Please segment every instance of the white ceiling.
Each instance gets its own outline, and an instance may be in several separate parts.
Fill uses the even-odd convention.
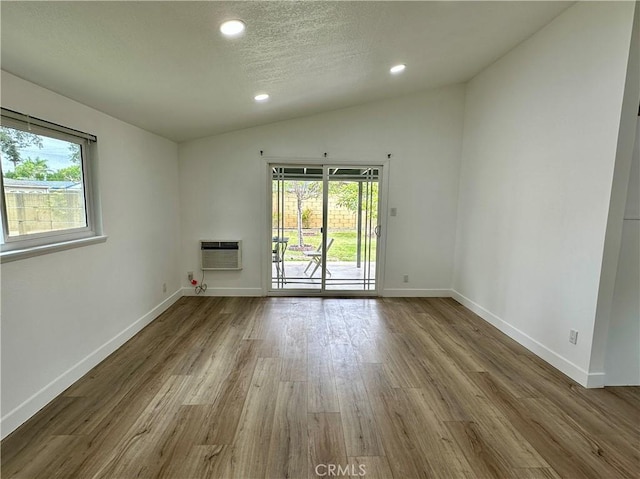
[[[181,141],[405,94],[441,85],[464,82],[553,19],[573,2],[263,2],[1,2],[1,65],[2,69],[125,121],[174,140]],[[218,30],[221,21],[238,17],[248,24],[244,36],[231,40],[222,37]],[[408,69],[401,75],[391,76],[388,68],[403,61]],[[254,95],[265,90],[272,98],[262,105],[253,101]]]

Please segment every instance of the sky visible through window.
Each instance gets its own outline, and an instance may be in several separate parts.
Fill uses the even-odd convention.
[[[42,144],[42,149],[36,145],[32,145],[18,149],[22,159],[30,158],[34,159],[39,158],[46,161],[48,166],[52,170],[58,170],[70,166],[70,159],[71,153],[69,149],[69,142],[52,138],[41,136]],[[14,168],[12,162],[7,162],[3,166],[5,171],[12,171]]]

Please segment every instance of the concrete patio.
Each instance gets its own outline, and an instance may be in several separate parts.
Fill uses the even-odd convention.
[[[326,290],[367,291],[375,290],[375,278],[376,262],[367,264],[363,262],[361,268],[357,267],[355,262],[330,262],[326,265],[331,275],[327,274]],[[321,270],[319,267],[312,277],[308,276],[313,272],[314,265],[310,266],[306,273],[304,271],[308,264],[308,261],[301,262],[297,261],[284,261],[284,277],[279,277],[275,262],[272,266],[272,288],[275,290],[320,289],[321,285]],[[365,281],[365,273],[367,278]]]

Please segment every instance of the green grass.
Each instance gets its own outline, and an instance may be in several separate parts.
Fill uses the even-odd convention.
[[[357,240],[356,231],[351,232],[337,232],[329,233],[328,238],[333,238],[334,242],[328,252],[328,262],[355,262],[357,251]],[[298,238],[297,231],[286,230],[284,236],[289,238],[288,247],[285,256],[285,261],[305,261],[307,260],[302,251],[295,251],[290,248],[298,244]],[[321,242],[321,235],[317,231],[312,235],[304,235],[304,244],[312,246],[314,251]],[[374,237],[371,246],[371,254],[372,260],[375,260],[376,248],[376,242]],[[363,245],[362,257],[364,260],[364,243]]]

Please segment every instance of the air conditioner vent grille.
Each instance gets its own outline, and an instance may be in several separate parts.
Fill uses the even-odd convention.
[[[222,241],[200,240],[201,260],[201,266],[202,270],[238,270],[242,269],[241,257],[242,245],[242,241]]]

